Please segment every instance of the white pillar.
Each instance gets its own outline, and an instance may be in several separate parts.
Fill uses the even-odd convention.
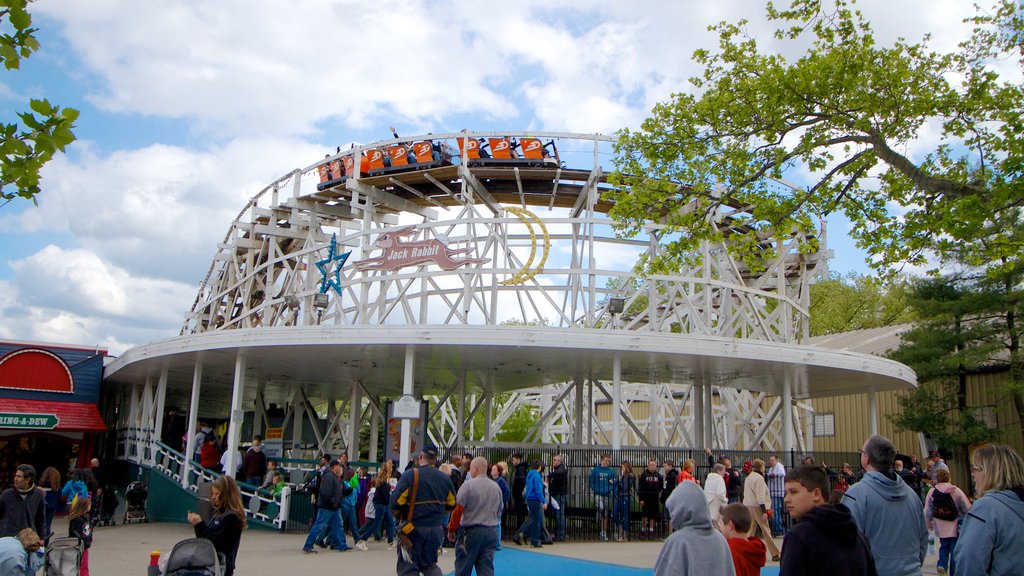
[[[195,446],[196,427],[198,415],[198,408],[203,368],[203,364],[197,359],[194,366],[193,382],[189,407],[188,420],[186,426],[186,445],[185,452],[186,468],[182,476],[182,486],[186,488],[189,484],[189,472],[192,466],[191,462],[196,449],[201,447]]]
[[[153,423],[153,410],[154,408],[152,379],[147,376],[143,390],[143,396],[141,406],[141,416],[139,424],[139,433],[137,436],[137,448],[140,461],[145,461],[152,464],[154,460],[153,454],[150,448],[153,435],[152,427]]]
[[[253,435],[265,436],[264,423],[263,419],[265,408],[265,404],[263,398],[265,382],[261,380],[258,382],[257,387],[256,399],[254,403]]]
[[[708,447],[705,441],[704,430],[704,392],[705,384],[698,382],[693,382],[690,396],[692,409],[692,431],[695,445],[699,450]]]
[[[782,409],[782,445],[781,449],[787,451],[794,449],[794,431],[792,414],[793,410],[792,391],[792,380],[793,376],[791,372],[787,371],[784,376],[783,380]]]
[[[585,394],[584,389],[584,383],[582,378],[577,377],[574,383],[575,390],[574,393],[574,410],[575,414],[574,423],[574,436],[573,440],[576,445],[584,445],[584,398]]]
[[[236,476],[239,457],[238,449],[243,421],[244,413],[241,406],[244,389],[246,366],[246,360],[241,352],[237,352],[235,365],[231,407],[228,435],[228,440],[225,447],[229,452],[227,460],[227,467],[222,473],[232,477]]]
[[[714,443],[714,421],[713,398],[713,386],[709,384],[705,386],[703,398],[704,406],[704,429],[705,443],[706,447],[713,447]]]
[[[485,393],[485,419],[484,442],[489,443],[493,441],[493,432],[492,434],[493,420],[494,398],[493,389],[488,389]]]
[[[139,432],[139,424],[140,404],[138,390],[138,385],[133,384],[130,390],[129,409],[127,432],[125,439],[125,454],[127,459],[132,460],[139,455],[134,451],[137,447],[137,439]]]
[[[379,425],[380,426],[380,412],[376,408],[376,406],[371,406],[371,426],[369,440],[369,460],[372,462],[379,462],[378,457]],[[380,405],[380,398],[379,396],[375,398],[376,405]]]
[[[293,425],[292,442],[293,450],[301,450],[304,425],[304,416],[305,410],[304,406],[300,405],[300,395],[297,391],[292,395],[291,408],[293,416]],[[319,458],[319,453],[314,458]]]
[[[360,388],[358,384],[353,382],[351,391],[349,407],[349,419],[348,432],[349,436],[346,441],[347,452],[350,460],[358,460],[359,454],[359,419],[361,415],[361,405],[362,401]]]
[[[878,418],[877,395],[873,389],[868,392],[868,414],[869,436],[878,435]]]
[[[414,360],[414,349],[412,345],[407,345],[405,353],[404,375],[403,382],[403,395],[413,395]],[[410,449],[411,423],[409,419],[403,418],[401,422],[401,437],[399,455],[399,466],[405,466],[410,458]]]
[[[618,451],[621,447],[621,358],[619,353],[615,353],[613,357],[613,383],[612,406],[612,448]]]
[[[163,440],[166,444],[166,440],[161,437],[163,429],[163,422],[165,406],[167,382],[168,378],[168,368],[164,367],[161,371],[158,381],[155,402],[154,429],[152,438],[155,440]]]
[[[456,385],[458,386],[458,395],[456,408],[457,412],[456,418],[457,422],[456,429],[456,442],[458,446],[463,447],[465,438],[465,428],[466,424],[465,419],[466,387],[466,383],[465,372],[460,377]]]

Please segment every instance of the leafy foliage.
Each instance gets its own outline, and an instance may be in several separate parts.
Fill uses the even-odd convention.
[[[40,193],[39,182],[39,172],[57,151],[63,152],[76,138],[72,130],[80,112],[72,108],[61,108],[52,104],[47,99],[30,99],[28,111],[16,113],[21,122],[0,123],[0,199],[8,201],[18,196],[36,202],[36,196]],[[37,30],[31,27],[31,16],[27,10],[28,0],[0,0],[0,25],[4,31],[0,36],[0,60],[6,70],[19,70],[21,62],[39,48],[39,43],[33,33]],[[5,22],[9,23],[11,30],[8,34]]]
[[[811,286],[810,301],[810,334],[815,336],[908,323],[915,319],[915,314],[907,301],[908,283],[902,279],[886,284],[872,277],[851,273],[845,276],[834,275]]]
[[[853,235],[878,270],[891,273],[905,264],[926,265],[929,254],[975,237],[990,220],[1024,204],[1024,189],[1019,181],[1024,165],[1024,88],[1018,83],[1004,81],[990,64],[997,59],[1020,58],[1024,28],[1024,8],[1012,0],[1000,0],[992,14],[974,17],[975,35],[954,54],[929,50],[927,37],[917,44],[902,39],[886,47],[875,42],[870,25],[848,0],[836,0],[834,11],[825,10],[822,0],[794,0],[787,10],[768,6],[768,18],[779,25],[777,40],[794,43],[810,35],[811,47],[795,61],[761,50],[756,40],[745,34],[745,21],[711,26],[719,37],[718,50],[700,49],[693,56],[704,72],[691,80],[698,94],[678,94],[656,106],[638,131],[623,130],[616,151],[616,203],[611,213],[621,234],[635,234],[653,215],[670,227],[660,261],[646,263],[651,270],[666,269],[694,254],[700,243],[731,237],[732,249],[744,258],[766,237],[781,234],[814,238],[817,218],[839,210],[854,223]],[[901,153],[927,123],[942,127],[938,145],[918,161]],[[790,171],[810,172],[813,183],[803,188],[777,185]]]

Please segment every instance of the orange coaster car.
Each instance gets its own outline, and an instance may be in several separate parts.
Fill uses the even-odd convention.
[[[508,159],[519,158],[510,139],[506,137],[501,138],[488,138],[489,145],[491,152],[491,157],[495,159]]]

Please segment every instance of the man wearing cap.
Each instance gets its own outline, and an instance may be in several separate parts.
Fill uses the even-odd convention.
[[[487,460],[481,456],[472,459],[468,472],[469,478],[461,485],[456,498],[457,505],[448,527],[449,539],[455,541],[456,558],[455,563],[455,576],[470,576],[475,569],[477,576],[494,576],[493,557],[498,545],[498,534],[497,530],[504,505],[502,492],[498,484],[490,479],[487,474],[488,467]]]
[[[309,554],[318,552],[313,548],[314,543],[324,535],[333,537],[338,551],[345,551],[349,549],[345,541],[339,509],[341,505],[342,493],[340,476],[341,472],[341,463],[337,460],[330,460],[330,471],[321,475],[319,481],[317,497],[317,513],[316,520],[308,535],[307,539],[303,547],[303,552]]]
[[[427,576],[441,576],[442,572],[437,565],[438,553],[445,539],[445,523],[447,512],[455,509],[456,497],[450,476],[435,468],[438,455],[437,448],[427,447],[419,454],[417,467],[409,469],[403,474],[392,492],[390,506],[395,516],[400,522],[397,568],[397,576],[413,576],[421,573]]]

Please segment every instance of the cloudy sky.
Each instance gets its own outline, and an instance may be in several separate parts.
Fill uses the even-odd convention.
[[[337,145],[386,139],[392,123],[404,135],[472,130],[537,130],[611,134],[623,127],[636,127],[654,104],[690,87],[687,79],[699,72],[689,58],[696,48],[716,45],[706,26],[724,19],[749,18],[749,31],[765,46],[773,46],[760,1],[683,1],[359,2],[297,1],[38,0],[31,6],[42,47],[18,72],[0,72],[0,117],[6,121],[33,96],[81,109],[76,144],[45,168],[38,208],[18,199],[0,209],[0,338],[104,346],[116,354],[133,345],[176,335],[218,243],[245,202],[274,178],[311,163]],[[972,9],[965,0],[870,0],[857,4],[873,22],[880,42],[901,36],[914,40],[931,31],[935,49],[950,49],[968,33],[961,21]],[[866,271],[862,256],[844,236],[848,225],[839,219],[830,225],[830,244],[838,253],[832,269]]]

